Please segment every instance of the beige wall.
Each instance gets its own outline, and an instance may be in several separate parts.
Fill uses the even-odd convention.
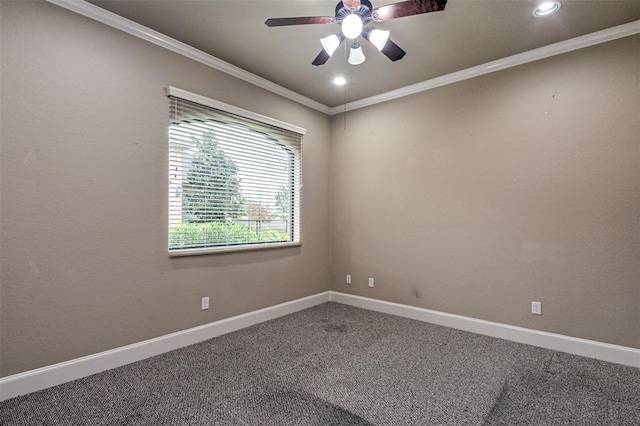
[[[332,119],[331,169],[333,258],[332,289],[482,319],[640,348],[640,36],[634,36],[348,113],[346,131],[342,115]],[[542,301],[543,316],[530,314],[530,301]],[[354,276],[352,285],[343,284],[345,273]],[[375,288],[367,288],[367,277],[375,277]]]
[[[1,112],[1,290],[0,369],[4,376],[124,345],[328,290],[330,245],[328,240],[329,152],[330,121],[327,116],[106,26],[45,2],[1,2]],[[302,247],[245,253],[178,258],[167,257],[167,131],[169,104],[163,90],[168,84],[304,127],[303,172],[304,185]],[[200,311],[200,297],[211,296],[211,310]]]
[[[349,113],[345,130],[343,116],[328,117],[113,29],[44,2],[0,2],[1,37],[0,336],[0,374],[4,376],[139,341],[304,296],[332,289],[468,316],[640,348],[640,145],[638,128],[640,105],[640,36],[624,39]],[[162,90],[169,84],[308,128],[304,143],[303,247],[294,249],[170,259],[166,253],[166,130],[169,106]],[[543,302],[543,316],[535,317],[529,313],[531,299]],[[212,310],[199,311],[202,296],[211,296]],[[366,288],[367,277],[376,277],[376,288]],[[353,275],[351,287],[342,283],[347,272]]]

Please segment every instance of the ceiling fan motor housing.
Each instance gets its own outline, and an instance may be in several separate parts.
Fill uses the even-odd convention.
[[[367,0],[361,0],[359,8],[352,9],[344,5],[341,0],[336,6],[335,12],[336,22],[339,24],[341,24],[345,17],[352,13],[358,15],[362,20],[364,26],[372,20],[371,14],[373,9],[371,2]]]

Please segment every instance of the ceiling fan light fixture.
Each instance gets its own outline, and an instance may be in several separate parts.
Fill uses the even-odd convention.
[[[390,31],[386,30],[381,30],[375,29],[370,32],[368,39],[380,52],[384,48],[389,38]]]
[[[359,43],[355,42],[354,42],[351,47],[349,56],[348,61],[351,65],[357,65],[362,64],[365,60],[366,59],[363,52],[362,48]]]
[[[339,46],[341,41],[337,35],[333,34],[331,35],[321,39],[320,41],[323,47],[323,48],[329,56],[333,56],[332,55]]]
[[[363,22],[360,16],[354,13],[351,13],[343,19],[341,26],[342,32],[346,38],[350,39],[354,39],[361,35],[363,28]]]
[[[533,11],[533,17],[541,17],[548,16],[556,12],[560,9],[561,5],[560,1],[547,1],[537,6]]]

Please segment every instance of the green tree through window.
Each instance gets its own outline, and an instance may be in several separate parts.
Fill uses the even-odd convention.
[[[186,179],[183,185],[183,206],[186,222],[197,223],[205,223],[239,218],[244,212],[244,201],[240,191],[240,180],[237,175],[238,168],[235,162],[221,149],[212,132],[208,132],[199,138],[194,138],[195,148],[190,168],[186,174]]]

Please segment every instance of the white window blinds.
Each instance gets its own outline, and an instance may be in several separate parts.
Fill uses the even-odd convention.
[[[304,130],[224,104],[171,88],[169,92],[170,102],[169,145],[169,251],[174,254],[191,254],[300,244],[301,138]]]

